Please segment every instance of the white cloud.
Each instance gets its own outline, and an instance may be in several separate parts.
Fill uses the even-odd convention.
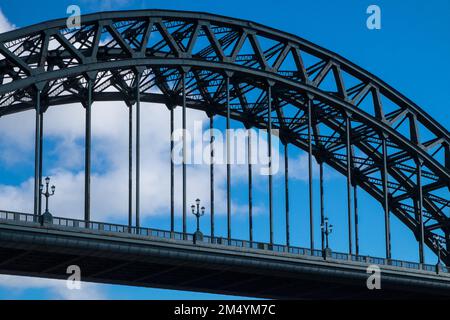
[[[4,14],[3,13],[0,7],[0,33],[4,33],[5,32],[10,31],[16,28],[15,25],[11,24]]]
[[[79,300],[97,300],[106,299],[105,293],[101,289],[99,285],[88,283],[81,283],[81,287],[80,290],[71,290],[67,288],[65,280],[59,280],[38,278],[4,275],[0,275],[0,283],[2,288],[10,290],[11,297],[16,297],[25,294],[27,290],[34,289],[38,289],[48,293],[50,299]]]
[[[290,170],[290,177],[301,181],[308,181],[309,177],[308,175],[309,165],[308,155],[303,153],[290,161],[290,167],[292,167],[292,170]],[[313,157],[313,175],[314,177],[318,177],[319,173],[319,167],[317,163]]]

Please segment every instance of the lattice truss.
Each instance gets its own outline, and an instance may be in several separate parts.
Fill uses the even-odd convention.
[[[350,124],[351,155],[350,162],[352,181],[383,204],[387,190],[390,211],[412,230],[418,240],[420,236],[419,167],[422,172],[421,177],[425,242],[434,252],[433,233],[449,239],[449,222],[450,140],[448,131],[412,102],[377,78],[337,55],[294,36],[249,22],[202,14],[171,12],[145,11],[83,16],[81,29],[67,29],[63,20],[38,25],[0,35],[0,116],[35,108],[37,86],[42,89],[41,99],[43,107],[74,102],[86,103],[88,79],[94,79],[94,101],[123,100],[129,104],[133,104],[136,96],[136,75],[140,73],[139,88],[143,101],[160,102],[172,106],[182,104],[182,74],[186,76],[186,99],[189,107],[204,110],[209,114],[226,115],[226,78],[230,77],[230,95],[231,117],[248,125],[267,129],[268,117],[272,119],[273,128],[279,129],[282,140],[308,151],[308,119],[307,104],[312,102],[313,153],[317,160],[323,162],[347,176],[346,119]],[[387,188],[383,186],[383,139],[385,139],[388,165]],[[267,86],[272,86],[272,114],[268,114]],[[448,245],[441,254],[446,261]]]

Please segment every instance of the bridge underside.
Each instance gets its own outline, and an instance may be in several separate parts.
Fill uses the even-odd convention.
[[[195,244],[189,241],[161,240],[127,235],[113,236],[104,232],[86,230],[77,232],[60,228],[23,225],[1,224],[0,229],[0,273],[18,275],[62,279],[67,279],[66,269],[70,265],[78,265],[81,269],[82,281],[90,282],[162,288],[264,298],[310,299],[383,298],[415,298],[419,297],[436,298],[450,296],[450,278],[446,275],[437,275],[429,272],[407,271],[387,267],[382,270],[382,290],[369,291],[366,286],[366,265],[352,262],[346,264],[322,260],[318,258],[300,258],[284,253],[264,253],[249,249],[233,249],[219,245]]]

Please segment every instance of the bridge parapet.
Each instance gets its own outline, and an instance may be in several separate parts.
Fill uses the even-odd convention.
[[[43,224],[32,214],[23,213],[8,211],[0,211],[0,224],[7,224],[28,225],[39,228],[47,228],[84,233],[99,233],[114,237],[118,236],[123,237],[141,239],[147,239],[165,241],[174,241],[186,244],[191,244],[224,248],[228,250],[247,250],[261,254],[282,255],[287,255],[291,257],[311,258],[321,260],[323,259],[340,263],[347,263],[365,265],[377,265],[391,268],[415,270],[434,273],[438,270],[435,265],[421,264],[414,262],[373,257],[336,252],[331,252],[331,256],[325,258],[321,250],[313,250],[306,248],[274,244],[272,246],[268,243],[235,239],[229,240],[223,237],[211,237],[205,234],[202,241],[194,242],[194,234],[178,232],[173,232],[159,229],[139,227],[139,228],[118,224],[91,221],[87,223],[83,220],[61,217],[55,217],[48,223]],[[449,268],[442,266],[439,271],[444,274],[450,274]]]

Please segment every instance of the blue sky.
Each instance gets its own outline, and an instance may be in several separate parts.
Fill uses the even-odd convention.
[[[343,1],[322,0],[310,1],[217,1],[207,0],[185,1],[139,1],[125,0],[95,1],[22,1],[2,0],[0,7],[5,18],[17,28],[51,19],[65,17],[67,5],[79,4],[83,14],[106,10],[149,9],[153,8],[202,11],[251,20],[295,34],[335,52],[375,74],[418,104],[446,128],[450,127],[449,107],[450,59],[450,2],[446,1]],[[83,114],[79,106],[69,106],[65,109],[50,109],[46,120],[44,172],[53,176],[58,189],[54,201],[55,210],[65,210],[63,215],[70,215],[63,203],[73,203],[75,208],[83,206],[79,198],[68,199],[60,194],[72,187],[82,189],[83,165],[81,143],[82,121]],[[108,148],[126,128],[123,118],[127,115],[125,108],[118,103],[114,105],[116,112],[105,117],[104,105],[94,109],[94,172],[98,177],[93,183],[99,200],[113,188],[124,191],[122,197],[112,202],[110,207],[98,206],[98,212],[105,211],[103,217],[122,223],[126,221],[126,180],[120,180],[124,173],[119,163],[126,161],[126,145],[119,142],[114,156]],[[0,137],[0,146],[5,152],[0,157],[0,189],[11,198],[0,197],[0,204],[9,203],[7,209],[28,210],[31,203],[16,193],[22,191],[30,194],[32,170],[32,131],[20,128],[13,146]],[[332,171],[326,170],[326,211],[335,227],[331,240],[333,250],[345,252],[347,248],[346,235],[345,179]],[[384,256],[383,217],[381,207],[361,191],[360,241],[361,253],[376,256]],[[291,183],[291,193],[295,194],[297,201],[291,205],[294,244],[307,247],[309,237],[306,224],[308,212],[306,183],[301,173],[305,170],[305,153],[293,150],[290,155],[292,167],[299,166],[299,172]],[[0,281],[0,298],[38,299],[73,298],[58,282],[32,279],[4,279]],[[213,295],[104,285],[87,285],[85,289],[94,298],[145,299],[192,299],[227,298]],[[416,261],[417,249],[412,234],[392,216],[392,245],[394,258]],[[150,127],[143,131],[142,145],[153,143],[162,154],[167,142],[154,142],[149,137],[168,128],[168,114],[161,106],[143,110],[143,115]],[[234,238],[246,238],[245,192],[240,192],[240,182],[245,181],[244,168],[234,168],[236,173],[233,201],[236,211],[233,221],[238,225]],[[158,203],[153,190],[144,190],[152,201],[144,205],[149,215],[144,215],[144,224],[153,227],[168,228],[168,214],[155,214],[167,211],[167,203],[164,198]],[[263,209],[268,201],[265,196],[266,186],[262,183],[255,189],[257,206],[261,211],[255,219],[256,240],[267,241],[266,227],[267,216]],[[284,211],[282,175],[275,177],[275,213],[280,222],[275,224],[275,237],[278,243],[283,241],[282,218]],[[379,5],[382,11],[382,30],[368,30],[366,26],[366,8],[373,3]],[[161,172],[169,172],[165,158],[149,155],[149,159],[144,166],[161,168]],[[190,199],[199,196],[206,200],[209,195],[192,181]],[[200,181],[207,178],[207,167],[190,167],[191,177],[197,175]],[[12,123],[0,118],[0,133],[11,134]],[[32,113],[16,116],[12,121],[20,120],[32,126]],[[189,120],[205,120],[204,114],[189,112]],[[219,233],[225,234],[225,218],[223,214],[219,218]],[[146,180],[149,186],[163,178],[149,174]],[[435,257],[427,251],[427,262],[434,263]],[[320,245],[320,233],[316,228],[316,244]],[[74,120],[61,126],[60,118]],[[76,217],[80,218],[83,212],[72,209]],[[218,176],[223,178],[224,168],[218,168]],[[224,196],[222,184],[218,189],[218,196]],[[157,126],[158,119],[163,119],[165,125]],[[193,227],[194,220],[190,218],[189,227]],[[162,189],[167,187],[168,181],[163,183]],[[223,121],[218,120],[218,125],[223,127]],[[111,127],[118,128],[113,133]],[[223,205],[218,209],[223,213]]]

